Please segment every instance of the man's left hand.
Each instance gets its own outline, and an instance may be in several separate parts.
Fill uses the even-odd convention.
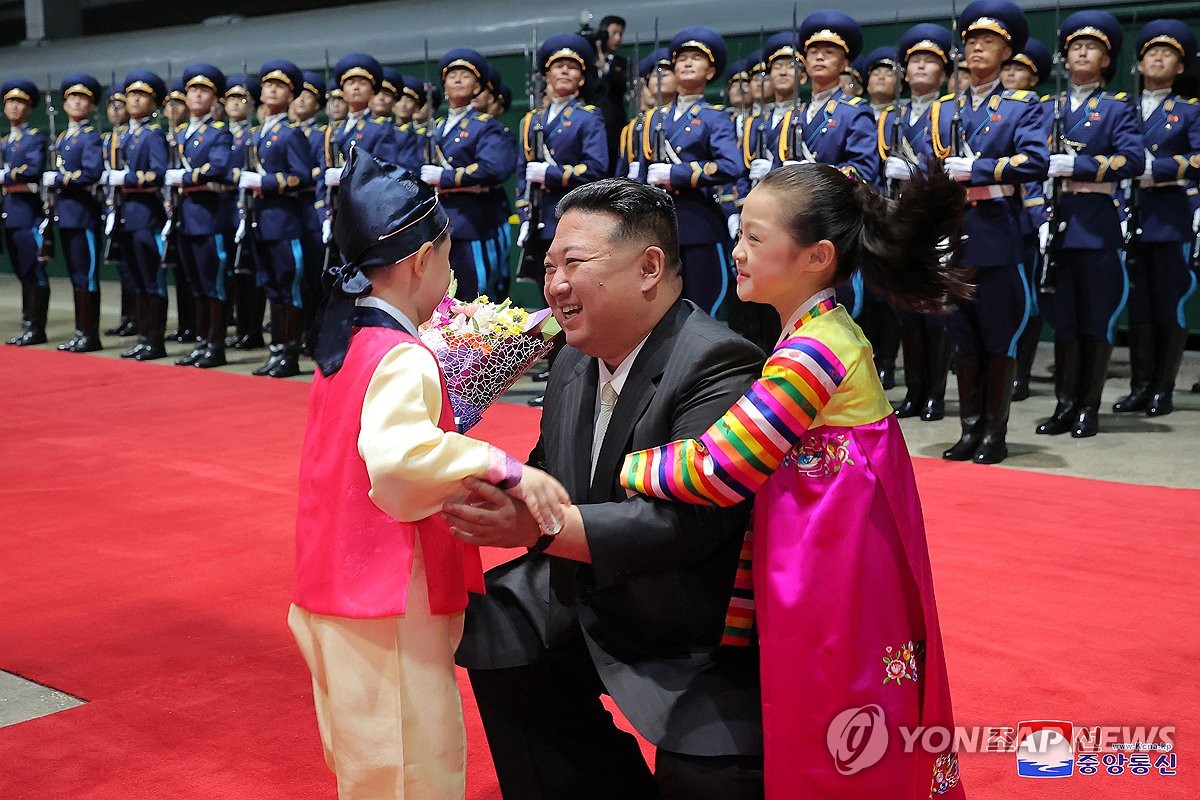
[[[531,547],[539,539],[541,532],[538,525],[526,507],[497,487],[474,478],[467,478],[462,484],[471,495],[463,502],[448,501],[443,505],[442,519],[450,525],[452,533],[461,540],[471,545],[505,548]]]
[[[670,187],[671,183],[671,164],[653,163],[648,166],[647,173],[647,182],[652,185],[656,185]]]

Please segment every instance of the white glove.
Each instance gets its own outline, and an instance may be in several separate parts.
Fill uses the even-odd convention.
[[[1122,234],[1122,241],[1128,241],[1128,236],[1129,232],[1128,228],[1129,224],[1129,219],[1127,216],[1119,220],[1120,229]]]
[[[1200,208],[1195,210],[1193,217],[1192,224],[1193,232],[1200,233]]]
[[[254,190],[261,189],[262,185],[262,174],[252,171],[243,171],[240,175],[238,185],[240,189],[247,189]]]
[[[916,171],[916,165],[904,158],[892,156],[887,158],[884,165],[886,178],[901,181],[911,180]]]
[[[671,164],[653,163],[648,166],[647,173],[647,183],[653,185],[670,186],[671,180]]]
[[[1049,168],[1048,175],[1052,178],[1061,178],[1070,177],[1074,172],[1074,156],[1067,154],[1056,154],[1050,154]]]
[[[106,213],[105,218],[104,230],[106,236],[111,236],[115,227],[115,213]]]
[[[164,225],[160,233],[160,239],[164,241],[168,238],[172,230],[173,226],[173,220],[168,219]]]
[[[42,185],[46,187],[55,187],[56,179],[59,173],[55,171],[47,171],[42,174]]]
[[[427,184],[436,187],[440,186],[441,179],[443,168],[436,165],[425,164],[421,167],[420,174],[421,180]]]
[[[967,157],[947,157],[944,162],[944,169],[947,175],[953,180],[965,182],[970,180],[972,176],[972,172],[975,159]]]
[[[177,187],[182,186],[184,173],[184,169],[167,169],[164,174],[164,181],[167,186]]]
[[[627,177],[632,180],[637,181],[640,179],[640,162],[632,162],[628,168]]]
[[[728,232],[731,240],[735,242],[738,238],[740,233],[740,214],[736,214],[736,213],[727,218]]]
[[[749,169],[749,177],[751,181],[757,182],[767,175],[773,165],[770,159],[755,159],[751,161]]]
[[[544,162],[528,162],[525,177],[527,182],[532,183],[544,183],[548,167],[548,163]]]
[[[324,180],[327,187],[336,187],[340,185],[340,181],[344,171],[344,167],[330,167],[325,170],[324,175]]]
[[[1049,222],[1042,222],[1038,229],[1038,239],[1040,252],[1044,255],[1047,253],[1051,238]]]
[[[118,170],[112,170],[107,173],[107,185],[115,187],[124,186],[128,170],[126,169],[122,169]]]
[[[1153,171],[1153,156],[1149,150],[1145,150],[1145,166],[1141,178],[1145,182],[1152,181]]]
[[[235,232],[234,241],[235,243],[239,243],[244,239],[246,230],[246,221],[244,218],[239,220],[238,226]]]
[[[520,226],[516,244],[519,247],[524,247],[529,238],[530,226],[529,221],[523,221]]]
[[[49,227],[50,219],[48,218],[43,218],[38,226],[38,234],[43,237],[45,236]]]
[[[323,244],[328,244],[333,240],[332,227],[332,221],[327,218],[322,221],[321,235]]]
[[[6,182],[10,173],[9,168],[5,167],[0,169],[0,182]]]

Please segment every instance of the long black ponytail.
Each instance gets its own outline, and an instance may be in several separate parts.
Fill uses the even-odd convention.
[[[835,286],[847,280],[859,268],[868,287],[889,297],[902,309],[926,312],[944,311],[949,301],[969,297],[974,290],[958,260],[966,192],[937,168],[927,176],[916,173],[897,200],[888,199],[869,186],[829,165],[808,163],[774,169],[756,187],[772,191],[783,200],[783,218],[795,243],[804,247],[826,238],[833,243],[837,258]]]

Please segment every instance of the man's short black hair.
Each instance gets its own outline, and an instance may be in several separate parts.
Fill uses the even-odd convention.
[[[616,15],[607,15],[602,18],[598,27],[602,31],[606,31],[610,24],[619,24],[623,29],[627,27],[626,19]]]
[[[608,178],[580,186],[567,193],[557,205],[556,213],[559,219],[569,211],[577,211],[608,214],[619,219],[612,238],[621,241],[645,243],[660,248],[663,252],[667,273],[674,277],[681,275],[682,269],[679,253],[678,224],[673,200],[667,192],[658,187],[641,184],[626,178]]]

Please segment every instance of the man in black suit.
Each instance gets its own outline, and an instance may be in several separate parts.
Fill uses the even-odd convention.
[[[620,134],[627,122],[626,93],[629,89],[630,78],[628,60],[617,52],[622,42],[626,24],[625,19],[610,14],[602,19],[598,28],[589,38],[595,42],[597,51],[594,69],[589,70],[584,90],[585,97],[602,112],[605,120],[610,170],[617,160]]]
[[[544,535],[525,509],[481,482],[469,482],[470,502],[448,504],[444,511],[457,536],[473,544],[529,548],[531,552],[487,572],[487,596],[473,596],[457,661],[468,668],[504,796],[510,800],[545,798],[757,798],[762,796],[761,724],[757,648],[719,647],[749,508],[715,509],[627,496],[617,480],[624,454],[701,433],[735,402],[758,375],[764,358],[757,349],[681,297],[682,283],[674,205],[666,192],[623,179],[607,179],[575,189],[560,201],[558,229],[546,259],[545,297],[566,332],[567,346],[555,361],[547,388],[539,441],[529,460],[561,479],[574,501],[557,536]],[[651,775],[634,737],[619,730],[599,699],[607,692],[640,734],[657,746],[656,771]]]

